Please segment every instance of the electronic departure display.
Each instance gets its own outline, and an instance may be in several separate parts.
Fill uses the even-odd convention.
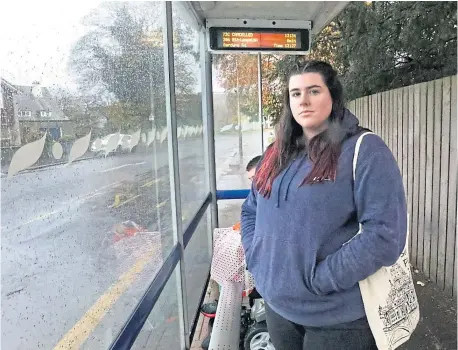
[[[264,50],[269,51],[309,51],[309,31],[306,29],[270,29],[230,28],[210,28],[210,49],[215,50],[228,50],[249,51],[251,50],[260,51]]]

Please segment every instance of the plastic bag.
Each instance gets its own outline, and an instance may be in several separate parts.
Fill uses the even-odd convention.
[[[240,231],[235,230],[232,228],[218,228],[214,230],[213,239],[213,254],[211,268],[211,277],[220,285],[227,281],[244,283],[244,290],[250,290],[254,288],[254,281],[252,275],[246,269],[246,264],[243,246],[242,247]]]

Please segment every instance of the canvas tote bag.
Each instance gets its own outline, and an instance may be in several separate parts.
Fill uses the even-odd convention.
[[[359,282],[361,293],[368,322],[379,350],[392,350],[397,348],[408,340],[418,324],[420,315],[418,301],[411,272],[408,249],[409,229],[407,226],[407,235],[406,244],[402,253],[394,265],[387,267],[383,267],[372,275]],[[355,183],[356,170],[358,155],[361,143],[365,135],[373,133],[367,132],[359,136],[356,144],[353,161],[353,179]],[[362,224],[357,234],[361,234],[362,228]]]

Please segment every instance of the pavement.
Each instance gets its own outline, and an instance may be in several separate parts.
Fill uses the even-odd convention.
[[[168,159],[167,148],[158,149],[155,168],[153,154],[145,152],[102,158],[89,159],[71,164],[40,168],[18,174],[11,179],[1,178],[1,286],[2,310],[1,349],[105,349],[109,346],[142,296],[173,246]],[[181,140],[179,147],[183,228],[190,221],[206,194],[204,157],[202,140]],[[208,221],[204,216],[185,252],[189,321],[193,322],[208,272],[210,260],[206,225]],[[177,335],[154,337],[164,327],[178,327],[178,311],[175,278],[171,278],[145,326],[134,347],[141,348],[161,339],[165,349],[172,349]],[[217,135],[216,152],[218,174],[222,174],[239,143],[236,135]]]
[[[428,280],[421,272],[414,268],[413,276],[420,308],[420,321],[409,342],[398,349],[403,350],[453,350],[457,349],[457,307],[456,296],[453,298],[448,295],[433,282]]]

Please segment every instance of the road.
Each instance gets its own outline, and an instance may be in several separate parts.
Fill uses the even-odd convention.
[[[173,245],[171,217],[168,157],[166,147],[157,151],[157,178],[154,169],[154,156],[150,153],[138,153],[81,161],[68,166],[62,165],[21,173],[10,180],[1,178],[1,243],[2,349],[42,349],[65,348],[103,349],[108,347],[141,297]],[[204,159],[202,140],[183,140],[179,148],[183,218],[184,228],[206,195]],[[237,149],[237,136],[219,136],[216,148],[218,167]],[[128,220],[144,228],[146,232],[116,241],[114,232],[122,230],[120,224]],[[201,284],[208,269],[209,253],[188,269],[194,282]],[[196,251],[207,246],[207,242],[193,245],[195,252],[186,253],[197,256],[206,254]],[[196,295],[189,298],[196,304],[198,288],[191,281],[190,288]],[[205,238],[206,227],[204,222],[199,228]],[[173,281],[167,288],[173,288]]]

